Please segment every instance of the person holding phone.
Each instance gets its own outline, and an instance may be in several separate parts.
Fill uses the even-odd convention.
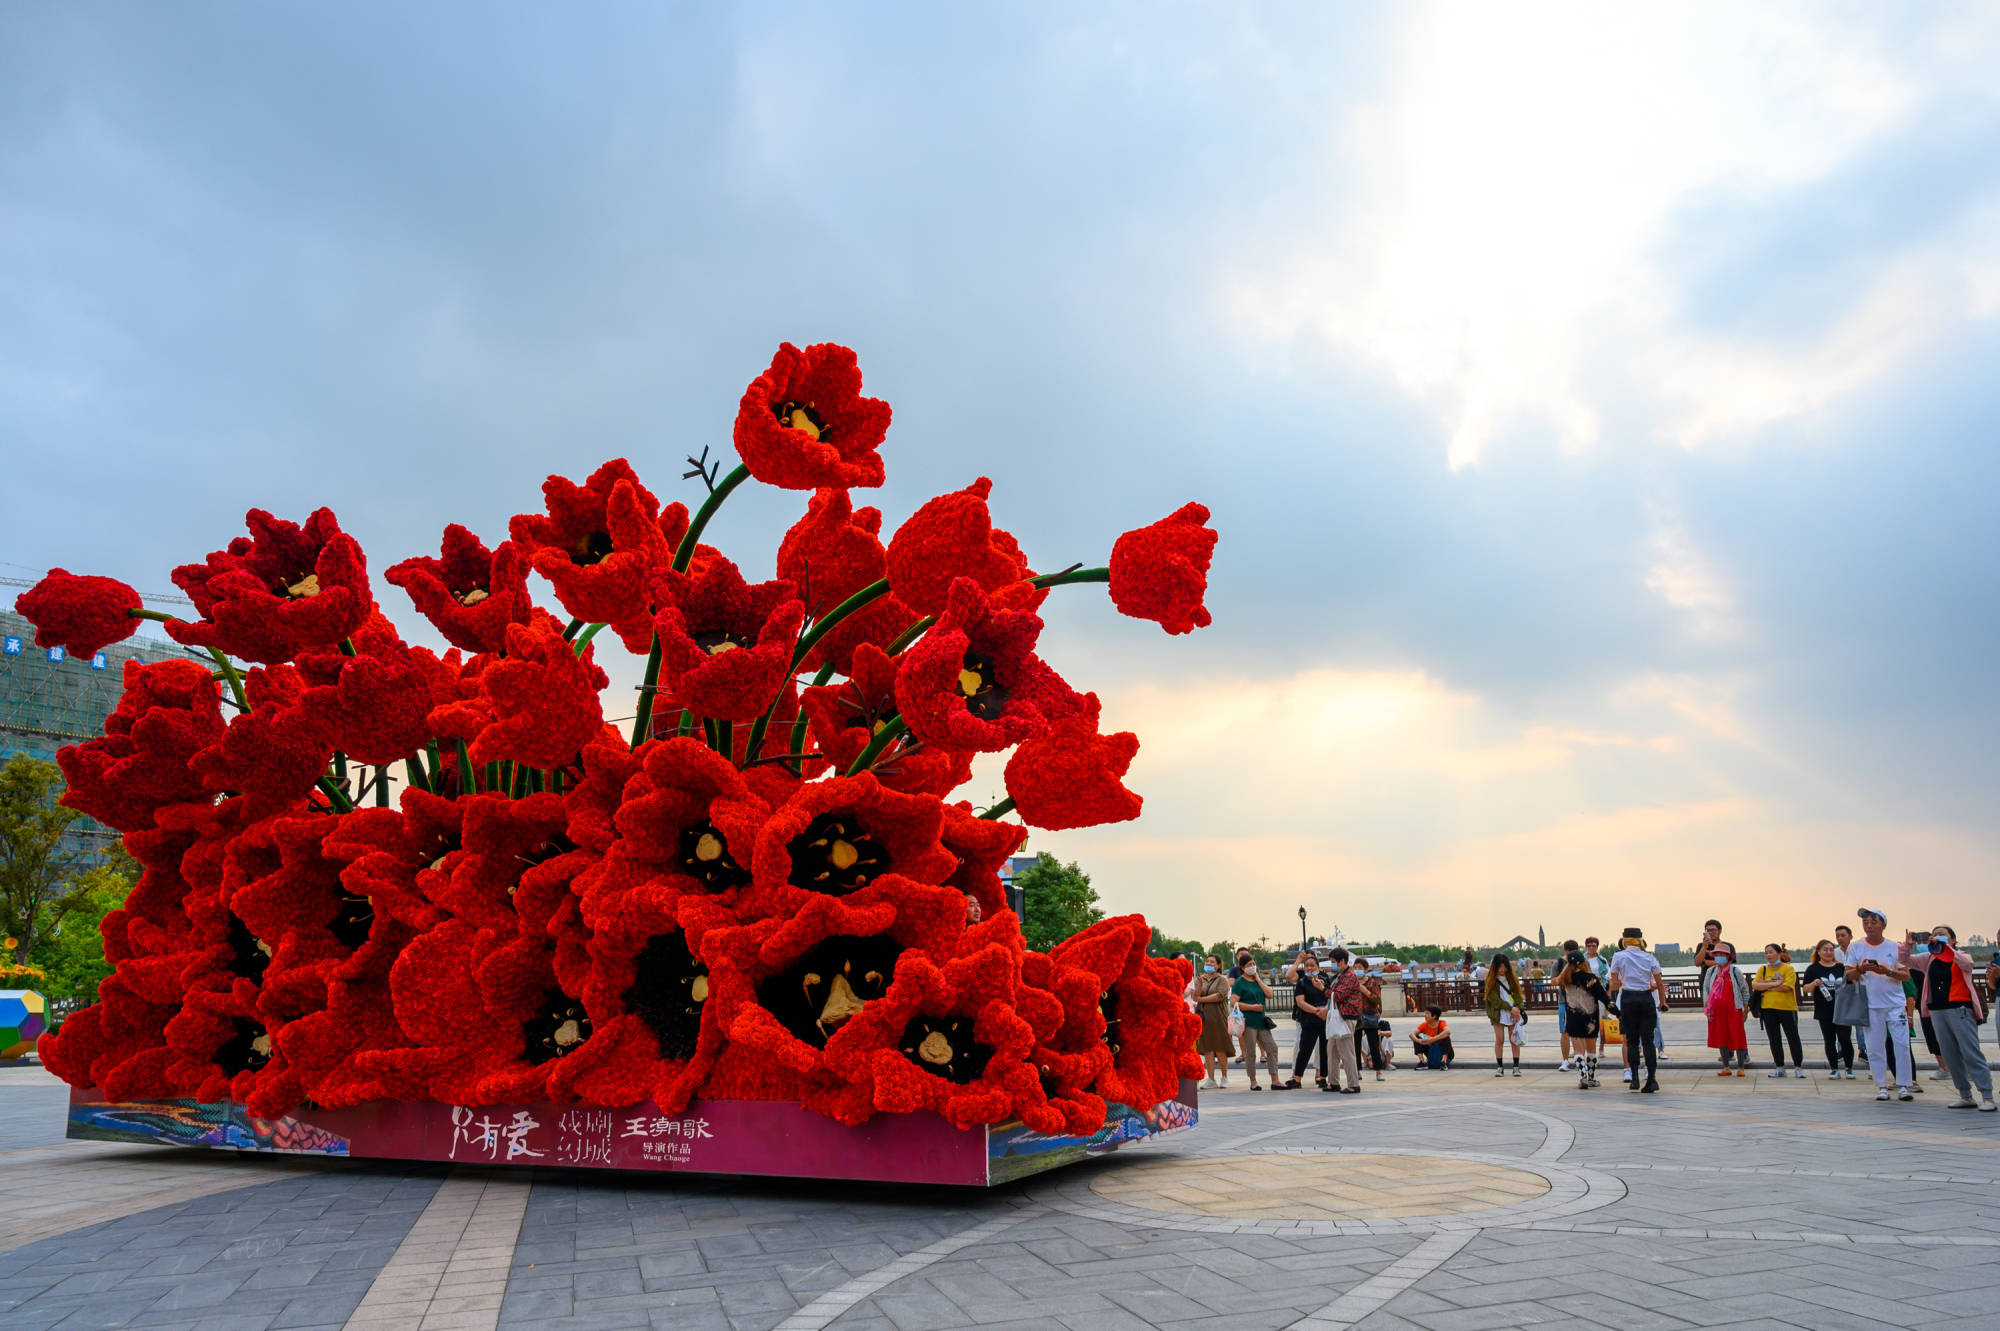
[[[1899,952],[1918,978],[1921,1010],[1930,1022],[1938,1040],[1944,1065],[1959,1093],[1959,1100],[1946,1106],[1954,1110],[1975,1108],[1972,1093],[1976,1086],[1981,1098],[1976,1107],[1983,1112],[1995,1112],[1990,1069],[1979,1041],[1979,1026],[1986,1016],[1984,999],[1973,979],[1971,957],[1956,947],[1955,930],[1941,924],[1930,931],[1919,953],[1913,939]]]
[[[1301,951],[1290,974],[1294,987],[1293,1014],[1299,1028],[1298,1046],[1290,1079],[1284,1085],[1285,1090],[1301,1087],[1301,1078],[1316,1051],[1318,1060],[1317,1085],[1323,1090],[1327,1084],[1328,1058],[1326,1019],[1331,1001],[1331,985],[1320,969],[1317,956],[1309,951]]]
[[[1255,958],[1246,958],[1241,965],[1241,975],[1233,982],[1232,991],[1236,1007],[1243,1014],[1242,1053],[1251,1091],[1260,1091],[1256,1070],[1257,1055],[1261,1049],[1273,1089],[1279,1086],[1278,1053],[1274,1029],[1275,1024],[1265,1011],[1266,1005],[1273,995],[1272,988],[1261,979]]]
[[[1228,1021],[1232,982],[1222,974],[1218,955],[1210,955],[1204,961],[1201,974],[1195,976],[1187,992],[1202,1020],[1202,1028],[1196,1044],[1196,1052],[1203,1060],[1207,1074],[1206,1088],[1217,1090],[1228,1090],[1228,1062],[1233,1051]]]
[[[1870,907],[1857,910],[1864,938],[1849,945],[1848,982],[1862,984],[1869,1006],[1867,1053],[1869,1069],[1878,1088],[1876,1101],[1891,1100],[1887,1067],[1888,1052],[1893,1048],[1899,1073],[1911,1079],[1899,1083],[1894,1098],[1907,1102],[1914,1100],[1913,1074],[1903,981],[1909,976],[1908,966],[1899,960],[1899,946],[1885,939],[1886,916]]]

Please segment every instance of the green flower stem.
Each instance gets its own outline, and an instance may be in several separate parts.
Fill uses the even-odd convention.
[[[432,794],[443,794],[443,763],[439,743],[435,738],[427,741],[426,748],[429,758],[429,773],[428,788]]]
[[[796,760],[802,756],[809,723],[806,713],[802,709],[794,721],[789,748],[791,757]],[[813,687],[824,686],[831,678],[834,672],[834,666],[829,663],[821,668],[814,678]]]
[[[899,715],[883,722],[844,774],[851,777],[869,769],[878,755],[907,731],[907,724]]]
[[[346,755],[339,751],[335,751],[332,760],[334,772],[334,778],[344,789],[348,780],[348,767]]]
[[[466,741],[460,737],[455,743],[459,784],[458,798],[467,797],[477,792],[477,776],[472,766]]]
[[[217,649],[207,648],[209,653],[228,683],[237,705],[241,711],[248,712],[250,708],[244,689],[242,677],[228,657]]]
[[[585,626],[585,622],[578,618],[572,618],[563,633],[564,640],[568,641],[574,638],[578,631]]]
[[[377,778],[375,784],[375,807],[389,808],[388,766],[382,766],[377,768]]]
[[[693,737],[695,722],[692,712],[684,709],[677,724],[675,733],[676,737]]]
[[[890,588],[887,579],[881,579],[856,592],[814,623],[800,639],[794,651],[793,670],[798,668],[825,634],[851,615],[888,592]]]
[[[661,647],[657,633],[652,636],[651,645],[636,711],[631,749],[635,750],[643,744],[649,736],[661,664]]]
[[[356,657],[358,653],[352,642],[351,638],[343,638],[338,645],[342,654],[351,658]]]
[[[1109,583],[1111,571],[1106,567],[1071,569],[1063,572],[1038,576],[1030,580],[1033,585],[1043,588],[1084,583]]]
[[[413,756],[404,760],[407,783],[413,787],[430,792],[434,789],[424,772],[421,758]]]
[[[689,527],[674,557],[672,568],[676,571],[685,571],[691,560],[700,538],[709,522],[733,490],[751,477],[748,467],[739,463],[712,491],[691,519]]]
[[[601,622],[589,624],[580,636],[573,643],[573,651],[576,656],[580,657],[593,638],[607,625]]]
[[[886,650],[886,655],[894,657],[913,643],[938,621],[936,616],[928,616],[913,624],[895,639]]]
[[[335,810],[342,813],[354,811],[354,805],[343,790],[327,777],[321,777],[318,782],[318,786],[328,797]]]
[[[983,819],[997,820],[1014,811],[1015,803],[1011,796],[1000,801],[978,816]]]

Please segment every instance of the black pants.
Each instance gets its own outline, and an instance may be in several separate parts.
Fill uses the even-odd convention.
[[[1781,1040],[1788,1040],[1792,1064],[1796,1068],[1802,1066],[1802,1054],[1798,1023],[1798,1015],[1795,1010],[1765,1009],[1761,1015],[1770,1046],[1774,1065],[1781,1070],[1785,1064],[1784,1053]]]
[[[1299,1033],[1299,1042],[1292,1073],[1294,1079],[1301,1078],[1312,1057],[1316,1046],[1318,1054],[1318,1074],[1320,1081],[1324,1081],[1328,1072],[1328,1053],[1325,1022],[1320,1018],[1302,1014],[1298,1017]]]
[[[1625,992],[1620,994],[1619,1021],[1624,1040],[1624,1063],[1637,1073],[1638,1063],[1635,1051],[1642,1059],[1647,1080],[1655,1079],[1657,1070],[1657,1051],[1653,1039],[1659,1022],[1658,1011],[1650,994]]]
[[[1387,1024],[1379,1022],[1374,1028],[1362,1030],[1361,1035],[1366,1047],[1366,1065],[1370,1070],[1381,1071],[1386,1065],[1383,1053],[1384,1036],[1391,1034]],[[1364,1022],[1369,1019],[1364,1016]]]
[[[1835,1023],[1830,1015],[1816,1018],[1822,1034],[1825,1052],[1830,1068],[1843,1068],[1852,1073],[1854,1062],[1853,1028]]]

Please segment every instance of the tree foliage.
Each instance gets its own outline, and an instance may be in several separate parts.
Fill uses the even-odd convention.
[[[76,879],[79,903],[39,940],[32,962],[46,972],[46,982],[34,986],[55,1002],[80,1006],[96,1001],[98,984],[114,970],[105,957],[101,927],[105,915],[122,906],[138,876],[141,867],[116,845]]]
[[[1023,933],[1028,948],[1043,952],[1105,917],[1088,877],[1075,862],[1064,865],[1045,852],[1014,880],[1024,893]]]
[[[64,844],[64,835],[80,815],[55,803],[63,788],[61,773],[54,763],[17,753],[0,765],[0,932],[15,940],[20,957],[32,957],[45,937],[55,932],[65,917],[82,906],[87,890],[80,880],[80,873],[94,857]]]

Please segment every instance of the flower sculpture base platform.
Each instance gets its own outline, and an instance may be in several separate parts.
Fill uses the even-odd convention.
[[[650,1103],[610,1111],[542,1103],[471,1108],[432,1103],[380,1101],[345,1109],[304,1109],[275,1120],[256,1117],[237,1101],[205,1103],[189,1099],[107,1102],[94,1089],[72,1088],[67,1134],[70,1138],[234,1150],[466,1163],[787,1177],[933,1185],[994,1186],[1196,1126],[1196,1083],[1184,1079],[1178,1097],[1144,1110],[1113,1103],[1103,1128],[1088,1137],[1040,1135],[1016,1121],[962,1131],[933,1113],[889,1114],[852,1128],[781,1101],[697,1100],[679,1115],[666,1115]]]

